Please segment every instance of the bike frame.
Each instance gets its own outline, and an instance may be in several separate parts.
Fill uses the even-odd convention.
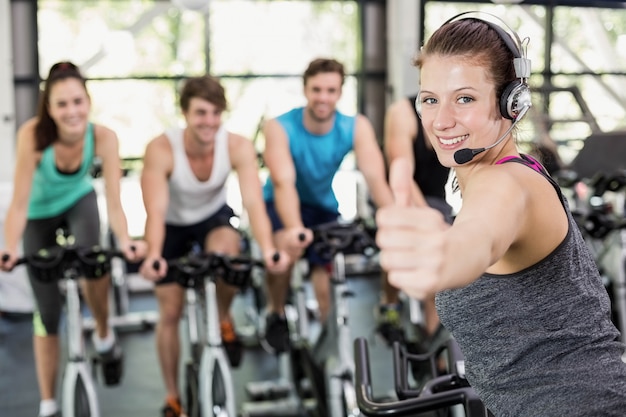
[[[206,330],[206,341],[203,350],[200,364],[199,377],[200,408],[202,417],[224,416],[235,417],[235,404],[233,383],[231,370],[223,346],[219,326],[219,322],[217,304],[215,277],[211,273],[205,280],[204,286],[205,292],[205,310],[207,327]],[[222,379],[225,398],[225,409],[218,412],[215,408],[217,405],[213,396],[213,378],[219,368],[219,374]]]
[[[334,257],[334,268],[331,282],[333,289],[331,293],[333,306],[327,322],[331,324],[327,329],[327,339],[332,343],[331,352],[324,362],[327,404],[330,417],[356,416],[360,414],[356,401],[356,394],[354,388],[354,359],[352,349],[351,333],[349,326],[349,306],[347,300],[352,294],[348,289],[345,272],[345,256],[341,253],[337,253]]]
[[[87,397],[90,417],[100,417],[100,412],[99,405],[94,382],[92,376],[92,369],[86,359],[86,351],[83,337],[79,295],[76,277],[70,276],[71,273],[66,273],[65,281],[66,292],[67,329],[68,359],[63,377],[62,394],[62,409],[64,417],[84,417],[76,415],[75,404],[76,389],[79,379],[82,381]]]

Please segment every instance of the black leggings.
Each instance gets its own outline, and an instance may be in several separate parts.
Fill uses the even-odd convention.
[[[23,248],[25,254],[32,254],[41,249],[56,245],[56,233],[59,228],[66,227],[71,235],[75,237],[75,244],[82,246],[91,246],[100,244],[100,221],[96,193],[93,191],[83,197],[71,208],[56,216],[43,219],[31,219],[27,222],[23,237]],[[62,307],[62,301],[57,281],[49,282],[42,282],[37,279],[37,272],[28,265],[27,268],[30,282],[36,302],[36,311],[34,315],[34,331],[37,336],[57,335]]]

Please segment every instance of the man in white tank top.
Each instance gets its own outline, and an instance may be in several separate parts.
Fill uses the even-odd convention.
[[[167,269],[167,259],[174,259],[186,255],[194,242],[208,252],[217,252],[229,255],[238,255],[241,244],[241,235],[229,222],[236,215],[226,202],[226,180],[233,169],[237,174],[244,208],[248,215],[253,235],[261,249],[266,266],[270,271],[283,272],[290,262],[287,253],[280,252],[277,262],[273,258],[277,251],[272,240],[272,232],[262,195],[255,149],[249,139],[225,130],[221,116],[227,105],[224,89],[214,77],[204,76],[188,79],[181,92],[180,104],[186,123],[186,128],[172,128],[152,140],[146,148],[141,183],[144,203],[147,214],[145,237],[148,247],[148,254],[140,269],[144,277],[154,281],[160,316],[156,332],[158,354],[167,393],[163,416],[178,416],[183,413],[178,389],[179,333],[178,324],[182,314],[184,302],[184,289],[173,280]],[[218,281],[218,310],[223,341],[232,365],[236,367],[241,359],[242,346],[233,328],[230,307],[237,289]],[[157,271],[153,266],[155,261],[160,266]]]

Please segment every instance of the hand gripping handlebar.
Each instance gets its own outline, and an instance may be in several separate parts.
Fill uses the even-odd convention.
[[[186,288],[193,288],[200,285],[204,282],[204,278],[209,276],[222,278],[228,284],[243,289],[249,287],[252,270],[256,267],[264,268],[264,263],[258,260],[241,256],[231,256],[215,253],[200,253],[198,254],[193,254],[176,259],[168,260],[168,267],[173,269],[174,278],[177,283]],[[153,267],[158,270],[158,264],[156,261]]]
[[[48,248],[44,248],[34,253],[23,256],[16,261],[15,266],[22,264],[27,264],[36,271],[36,278],[44,282],[49,282],[60,279],[67,276],[67,271],[73,271],[72,278],[82,277],[96,279],[101,277],[110,272],[111,266],[111,259],[114,257],[125,257],[121,251],[105,249],[98,246],[85,247],[81,246],[69,245],[71,246],[53,246]],[[9,255],[3,254],[2,259],[7,260]]]

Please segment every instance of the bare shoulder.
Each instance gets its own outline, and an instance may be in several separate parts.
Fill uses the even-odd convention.
[[[236,133],[228,132],[228,144],[229,156],[231,161],[231,165],[235,168],[243,163],[249,163],[256,158],[256,151],[251,140],[244,136]]]
[[[363,114],[359,113],[355,115],[355,122],[357,126],[362,125],[371,125],[371,120],[366,116]]]
[[[405,126],[405,129],[408,128],[416,129],[417,123],[416,115],[411,103],[408,99],[402,99],[394,102],[389,106],[385,114],[385,122],[387,125],[398,126]]]
[[[523,164],[513,163],[505,163],[507,164],[485,165],[473,171],[471,179],[466,182],[467,186],[463,195],[464,201],[477,196],[485,204],[498,204],[494,201],[487,203],[488,200],[499,199],[499,205],[505,202],[510,207],[516,202],[524,205],[528,203],[530,197],[535,194],[539,193],[543,194],[549,191],[551,187],[548,181],[541,175]]]
[[[286,133],[281,124],[275,117],[264,122],[263,127],[263,131],[266,137],[266,140],[272,140],[272,138],[278,135],[281,136],[286,136]]]
[[[146,147],[144,158],[157,158],[172,159],[172,148],[170,142],[164,132],[149,141]]]
[[[362,114],[357,114],[355,117],[354,140],[355,142],[365,140],[375,139],[375,135],[373,126],[369,118]]]
[[[228,144],[229,148],[234,148],[238,146],[243,146],[245,147],[252,146],[252,144],[251,140],[244,136],[243,135],[231,132],[228,132]]]
[[[42,153],[36,149],[36,138],[35,129],[37,122],[37,118],[31,118],[22,124],[17,131],[17,159],[25,162],[28,161],[35,164],[37,164]]]
[[[118,138],[116,132],[110,128],[106,126],[99,124],[93,124],[94,132],[94,137],[96,141],[101,142],[108,142],[113,141],[117,142]]]
[[[93,124],[94,134],[95,154],[104,159],[111,158],[119,158],[119,144],[117,134],[111,129],[103,125],[97,124]]]
[[[22,124],[19,128],[17,132],[17,141],[22,142],[30,143],[34,144],[35,136],[35,129],[38,119],[36,118],[31,118]]]

